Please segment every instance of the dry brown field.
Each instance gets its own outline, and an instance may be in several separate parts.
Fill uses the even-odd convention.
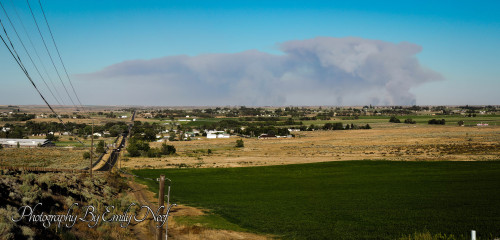
[[[276,165],[348,160],[366,160],[423,161],[477,161],[500,160],[500,126],[479,127],[469,127],[430,125],[411,125],[403,124],[391,125],[384,124],[369,130],[319,131],[297,133],[295,138],[281,139],[244,139],[245,148],[234,148],[235,142],[238,137],[232,137],[228,139],[207,139],[202,136],[200,140],[186,141],[180,142],[176,141],[167,143],[175,146],[177,150],[177,156],[165,156],[161,158],[126,158],[122,163],[122,167],[133,168],[155,168],[200,167],[206,168],[217,167],[232,167]],[[151,143],[151,147],[160,147],[161,143]],[[207,149],[211,149],[212,153],[208,154]]]
[[[88,151],[88,149],[65,147],[50,147],[48,148],[5,148],[0,151],[0,165],[5,166],[15,166],[38,167],[74,169],[82,169],[89,165],[89,160],[83,160],[83,152]]]

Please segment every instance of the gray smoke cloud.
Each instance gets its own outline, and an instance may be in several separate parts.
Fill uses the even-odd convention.
[[[82,80],[99,80],[104,86],[112,87],[123,94],[115,98],[123,98],[124,104],[159,105],[334,105],[412,105],[417,102],[410,89],[425,83],[442,79],[441,74],[421,66],[416,56],[423,48],[415,44],[404,42],[397,44],[383,41],[349,37],[345,38],[318,37],[313,39],[288,41],[277,45],[283,54],[277,55],[253,50],[229,54],[207,54],[196,56],[169,56],[156,59],[127,61],[109,66],[98,72],[79,75]]]

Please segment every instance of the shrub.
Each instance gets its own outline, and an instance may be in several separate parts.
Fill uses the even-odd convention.
[[[24,236],[28,239],[33,239],[34,235],[35,237],[35,232],[30,228],[26,226],[21,226],[21,228],[23,236]]]
[[[244,143],[242,139],[238,139],[237,141],[236,139],[236,143],[235,147],[240,148],[244,147]]]
[[[164,143],[163,142],[161,149],[161,154],[164,155],[171,155],[176,153],[176,150],[174,146],[172,145],[168,145]]]
[[[8,205],[7,204],[6,208],[0,208],[0,236],[2,236],[2,239],[15,239],[15,236],[13,232],[17,230],[15,225],[10,218],[12,217],[17,220],[20,216],[18,212],[12,206]]]
[[[52,184],[51,176],[48,174],[42,174],[42,175],[36,178],[36,182],[37,182],[39,186],[43,186],[41,185],[46,184],[49,189],[51,187],[53,183]]]
[[[157,157],[161,157],[161,151],[157,148],[151,148],[147,151],[146,155],[147,153],[147,157],[152,158]]]
[[[406,119],[404,122],[404,123],[409,124],[416,124],[416,121],[412,119],[408,118],[410,119]]]
[[[438,120],[434,119],[432,119],[428,121],[428,124],[436,124],[445,125],[445,119]]]
[[[84,152],[83,154],[83,158],[86,159],[90,159],[90,152]]]
[[[389,121],[389,122],[396,123],[401,123],[401,121],[397,118],[394,116],[392,116]]]
[[[464,126],[464,122],[465,121],[461,120],[459,121],[458,122],[459,127],[460,126]]]
[[[336,123],[329,123],[323,124],[325,125],[321,128],[324,130],[344,130],[344,127],[342,123],[338,122]]]

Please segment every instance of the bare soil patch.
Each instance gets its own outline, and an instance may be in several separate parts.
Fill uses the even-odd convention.
[[[172,208],[171,215],[168,220],[169,232],[169,239],[209,239],[267,239],[267,237],[251,233],[231,231],[227,230],[218,230],[206,228],[202,226],[188,226],[176,223],[175,217],[182,216],[197,216],[207,214],[207,211],[201,209],[183,205],[178,205]],[[129,181],[129,185],[131,188],[135,199],[141,204],[145,204],[155,208],[159,204],[153,193],[147,189],[147,186],[138,183],[134,181]],[[155,224],[151,219],[134,225],[131,228],[137,239],[154,239],[156,232],[154,225]]]

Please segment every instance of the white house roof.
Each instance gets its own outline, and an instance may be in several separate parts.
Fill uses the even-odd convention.
[[[0,145],[17,145],[18,142],[20,146],[35,146],[42,145],[49,142],[49,140],[45,139],[16,139],[4,138],[0,138]]]

